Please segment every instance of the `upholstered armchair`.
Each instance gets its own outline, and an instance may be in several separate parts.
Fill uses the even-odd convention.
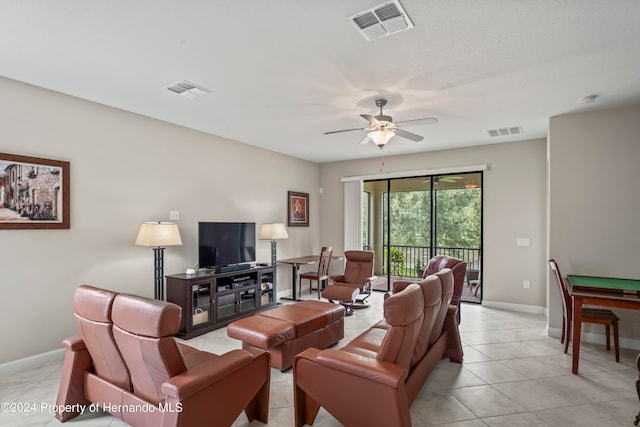
[[[61,412],[56,413],[56,418],[63,422],[75,417],[79,412],[62,412],[64,407],[75,408],[94,403],[113,415],[134,426],[230,426],[244,410],[250,422],[257,419],[267,424],[270,380],[270,358],[268,353],[260,351],[233,350],[220,356],[179,344],[173,338],[179,327],[181,308],[175,304],[109,291],[88,286],[79,286],[74,297],[74,312],[80,335],[63,341],[66,352],[63,372],[56,403]]]
[[[451,304],[455,305],[458,309],[458,322],[460,319],[460,307],[461,297],[465,280],[467,268],[467,263],[448,256],[438,255],[431,259],[423,273],[423,279],[432,274],[434,274],[446,268],[448,268],[452,270],[454,278],[453,294]],[[392,294],[400,291],[405,288],[410,284],[415,282],[399,280],[392,283]]]
[[[368,307],[366,300],[371,295],[371,282],[375,279],[374,272],[374,251],[349,250],[344,253],[346,261],[344,273],[339,275],[332,275],[333,285],[326,287],[337,286],[341,286],[359,289],[359,294],[356,299],[352,304],[352,308],[361,308]],[[322,293],[324,298],[331,299],[333,289]]]

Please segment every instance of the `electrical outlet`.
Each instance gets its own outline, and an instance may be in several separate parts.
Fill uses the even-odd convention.
[[[525,289],[529,289],[530,287],[530,281],[526,280],[523,281],[523,286]]]
[[[179,211],[170,211],[170,220],[179,220]]]

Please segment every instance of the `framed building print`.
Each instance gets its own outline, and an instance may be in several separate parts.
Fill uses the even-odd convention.
[[[0,153],[0,229],[70,229],[70,179],[70,162]]]
[[[288,226],[309,226],[309,194],[289,191],[288,194]]]

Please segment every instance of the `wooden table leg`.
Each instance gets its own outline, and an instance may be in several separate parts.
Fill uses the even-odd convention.
[[[638,376],[636,382],[636,387],[639,399],[640,401],[640,354],[637,355],[636,361],[638,372]],[[640,412],[639,412],[635,419],[634,424],[634,425],[638,425],[640,421]]]
[[[578,296],[572,296],[573,302],[573,331],[572,362],[572,373],[577,375],[578,369],[580,348],[581,334],[582,312],[582,298]]]

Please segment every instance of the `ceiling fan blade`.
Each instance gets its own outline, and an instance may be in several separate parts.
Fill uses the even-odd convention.
[[[421,141],[424,139],[422,136],[402,130],[403,129],[395,129],[394,131],[397,135],[416,142]]]
[[[371,125],[375,126],[379,126],[381,125],[379,121],[374,116],[366,114],[361,114],[361,118],[362,117],[368,121]]]
[[[450,176],[446,175],[444,176],[439,177],[440,182],[453,183],[457,182],[459,180],[463,178],[460,176]]]
[[[334,131],[324,132],[325,136],[327,134],[332,134],[336,133],[354,131],[358,131],[367,130],[367,128],[352,128],[354,129],[350,129],[338,130]]]
[[[422,118],[409,120],[399,121],[395,122],[398,123],[403,123],[408,125],[412,125],[433,124],[437,124],[439,119],[432,117],[428,118]]]
[[[365,136],[360,142],[359,144],[361,145],[365,145],[366,144],[370,141],[371,141],[369,137],[367,136]]]

